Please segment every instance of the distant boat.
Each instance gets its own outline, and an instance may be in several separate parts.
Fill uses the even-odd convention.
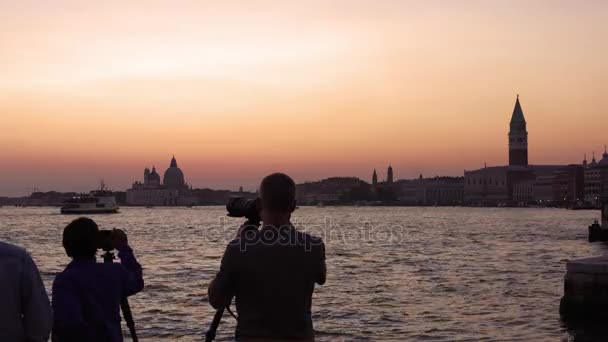
[[[63,214],[101,214],[118,213],[119,207],[114,196],[111,191],[106,190],[102,181],[100,190],[91,191],[88,196],[74,197],[65,201],[61,207],[60,212]]]

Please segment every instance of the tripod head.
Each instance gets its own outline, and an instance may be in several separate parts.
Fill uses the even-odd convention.
[[[114,259],[116,258],[114,254],[111,250],[105,250],[104,248],[105,253],[102,254],[102,257],[104,261],[104,263],[113,263]]]

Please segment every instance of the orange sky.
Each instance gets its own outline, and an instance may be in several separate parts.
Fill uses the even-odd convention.
[[[174,153],[189,182],[197,187],[253,189],[263,174],[281,169],[300,181],[350,174],[368,180],[374,167],[383,175],[390,161],[398,179],[418,175],[462,175],[463,170],[506,163],[508,120],[519,92],[530,134],[530,159],[532,163],[573,163],[595,150],[601,155],[608,125],[608,1],[368,1],[364,0],[310,1],[157,1],[50,2],[26,1],[0,1],[0,195],[25,195],[31,188],[86,191],[94,188],[102,177],[114,189],[124,189],[142,177],[143,167],[155,165],[163,172]]]

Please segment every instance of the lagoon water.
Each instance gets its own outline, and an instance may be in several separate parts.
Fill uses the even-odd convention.
[[[327,247],[328,283],[315,291],[313,313],[318,341],[517,341],[608,340],[608,336],[591,336],[589,332],[568,330],[560,321],[558,310],[563,287],[566,260],[575,258],[605,254],[608,250],[603,244],[588,244],[586,227],[599,215],[599,211],[570,211],[559,209],[344,207],[302,207],[294,214],[298,227],[324,237]],[[193,208],[123,208],[118,215],[92,215],[102,229],[120,228],[126,230],[137,257],[144,268],[146,290],[130,299],[141,340],[150,341],[200,341],[212,318],[213,310],[207,305],[206,288],[218,268],[223,251],[241,221],[226,217],[223,207],[197,207]],[[38,264],[49,292],[54,276],[69,262],[61,246],[61,230],[73,217],[58,214],[58,208],[5,208],[0,208],[0,240],[27,247]],[[218,341],[231,340],[235,319],[225,317],[219,331]]]

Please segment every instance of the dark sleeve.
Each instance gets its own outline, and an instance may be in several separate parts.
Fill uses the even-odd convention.
[[[86,323],[82,310],[82,306],[78,294],[78,290],[70,280],[61,274],[58,274],[53,284],[52,297],[52,305],[54,318],[53,329],[53,341],[68,342],[84,341],[89,340],[91,336],[88,336],[89,327]]]
[[[24,253],[23,263],[22,284],[22,319],[24,331],[26,341],[47,341],[51,331],[52,323],[52,314],[51,307],[48,296],[36,265],[28,253]]]
[[[316,282],[320,285],[324,285],[326,281],[327,271],[325,257],[325,246],[324,244],[321,240],[318,249],[319,247],[319,253],[318,264],[319,274],[318,278]]]
[[[135,294],[143,290],[144,286],[143,274],[141,265],[137,261],[135,257],[131,248],[127,246],[120,249],[118,255],[120,258],[123,269],[126,270],[122,276],[123,287],[124,291],[124,296],[130,296]]]
[[[233,240],[226,249],[221,262],[220,269],[216,276],[209,285],[208,292],[209,301],[211,306],[216,309],[229,304],[235,292],[236,286],[237,263],[239,255],[238,250],[238,244]]]

